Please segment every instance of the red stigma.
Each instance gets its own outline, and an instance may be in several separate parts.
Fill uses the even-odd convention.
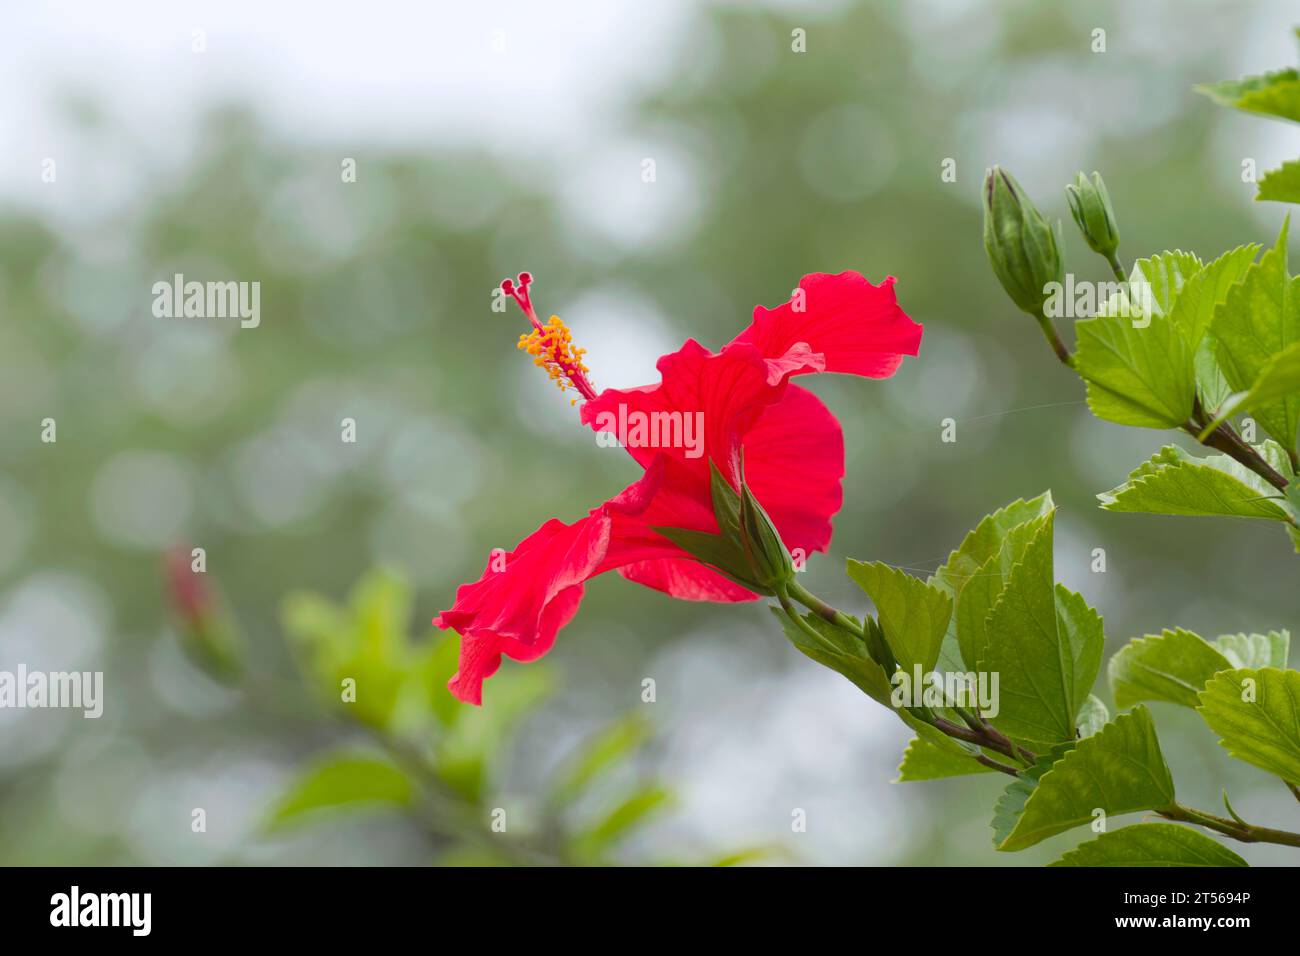
[[[532,305],[528,288],[533,280],[531,273],[525,271],[518,274],[517,281],[507,278],[502,280],[500,287],[503,291],[512,296],[534,327],[540,328],[541,324]]]

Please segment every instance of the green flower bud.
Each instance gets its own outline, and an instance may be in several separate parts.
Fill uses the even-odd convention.
[[[739,529],[741,548],[750,569],[750,577],[761,585],[774,591],[783,591],[786,584],[794,579],[794,571],[791,557],[770,518],[748,486],[742,483],[740,494]]]
[[[182,649],[194,664],[215,680],[230,684],[237,682],[244,672],[245,647],[241,632],[237,630],[225,608],[213,590],[192,567],[190,555],[181,549],[168,554],[166,565],[167,588],[175,612]]]
[[[987,172],[983,188],[984,222],[984,245],[992,268],[1007,294],[1020,309],[1041,318],[1043,305],[1050,295],[1046,288],[1050,282],[1063,282],[1063,268],[1054,231],[1011,175],[995,165]]]
[[[1110,260],[1115,256],[1119,243],[1119,233],[1110,198],[1100,174],[1094,171],[1090,181],[1083,172],[1078,173],[1074,183],[1066,186],[1066,193],[1072,216],[1090,248]]]

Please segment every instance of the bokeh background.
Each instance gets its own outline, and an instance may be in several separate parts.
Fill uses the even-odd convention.
[[[425,863],[433,851],[400,816],[343,817],[268,840],[257,825],[297,768],[334,734],[310,720],[255,713],[182,657],[163,592],[162,553],[197,544],[248,640],[249,669],[277,680],[296,681],[279,616],[285,594],[308,588],[337,600],[372,566],[392,566],[414,583],[413,641],[496,547],[509,547],[550,515],[573,519],[635,475],[621,451],[598,448],[569,405],[515,349],[519,317],[490,311],[492,287],[505,275],[531,269],[539,308],[563,315],[588,353],[598,387],[653,382],[655,358],[690,336],[717,347],[743,326],[754,304],[779,304],[804,272],[858,269],[875,279],[895,274],[902,305],[927,328],[921,354],[888,382],[825,378],[811,384],[844,422],[849,470],[832,555],[813,558],[808,585],[859,613],[866,602],[837,572],[848,556],[932,571],[986,511],[1050,487],[1058,503],[1057,574],[1105,615],[1109,652],[1131,637],[1177,624],[1206,635],[1299,626],[1296,557],[1278,531],[1244,522],[1105,514],[1094,500],[1170,437],[1095,421],[1029,321],[1011,308],[988,271],[980,241],[979,183],[986,165],[1004,163],[1065,229],[1067,267],[1083,278],[1109,277],[1069,226],[1062,188],[1078,168],[1103,171],[1121,220],[1123,259],[1175,247],[1210,256],[1244,241],[1271,241],[1285,212],[1239,180],[1243,157],[1265,169],[1300,152],[1296,129],[1215,108],[1192,85],[1294,63],[1294,5],[1281,0],[796,3],[265,3],[51,3],[6,8],[0,56],[0,668],[104,670],[108,699],[98,722],[64,711],[0,711],[0,863]],[[791,861],[836,864],[1037,864],[1057,856],[1077,832],[1016,855],[993,853],[987,823],[1001,782],[985,776],[909,786],[889,783],[909,734],[893,717],[786,645],[763,608],[679,604],[613,576],[597,580],[551,657],[556,691],[496,756],[498,800],[526,800],[581,736],[638,707],[657,728],[653,760],[677,801],[626,853],[689,857],[752,843],[786,846]],[[1266,775],[1229,760],[1194,713],[1156,705],[1163,740],[1184,801],[1214,809],[1225,784],[1244,817],[1285,827],[1295,801]],[[262,325],[153,317],[151,285],[174,275],[261,282]],[[1253,863],[1282,863],[1284,850],[1234,846]],[[192,806],[208,807],[208,833],[189,832]],[[339,442],[341,418],[357,419],[357,444]],[[57,444],[38,440],[44,417],[57,419]],[[958,420],[958,442],[939,441],[944,417]],[[791,809],[807,810],[807,833],[791,833]],[[657,703],[640,703],[643,678],[656,679]],[[1090,52],[1092,29],[1106,29],[1107,52]],[[1095,547],[1107,550],[1106,573],[1089,570]],[[807,52],[791,52],[793,29],[806,30]],[[944,159],[956,160],[956,182],[940,181]],[[356,160],[357,182],[341,180],[344,159]]]

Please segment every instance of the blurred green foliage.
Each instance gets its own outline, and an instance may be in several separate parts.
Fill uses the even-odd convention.
[[[456,670],[458,642],[454,634],[413,645],[407,633],[411,602],[409,585],[395,572],[377,571],[361,579],[342,608],[313,593],[292,595],[285,602],[284,623],[301,656],[302,669],[321,701],[345,720],[365,726],[378,755],[339,749],[313,762],[288,788],[268,816],[269,833],[321,810],[350,811],[383,807],[407,809],[432,833],[441,861],[464,864],[607,863],[617,846],[670,803],[670,793],[654,780],[638,780],[609,800],[594,816],[575,819],[571,807],[588,805],[602,778],[634,758],[649,739],[649,728],[638,714],[617,721],[581,747],[558,772],[558,779],[533,820],[512,818],[506,806],[492,806],[494,774],[509,754],[513,728],[537,707],[553,686],[546,665],[506,671],[494,683],[492,707],[472,707],[455,700],[445,686]]]

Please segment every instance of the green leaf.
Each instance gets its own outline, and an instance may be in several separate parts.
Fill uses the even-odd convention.
[[[1198,393],[1204,411],[1212,415],[1235,393],[1227,381],[1215,357],[1213,337],[1207,333],[1202,340],[1195,358],[1195,370]]]
[[[990,824],[993,832],[993,844],[996,848],[1006,841],[1019,822],[1027,802],[1044,774],[1074,746],[1071,742],[1060,745],[1047,754],[1038,757],[1032,766],[1021,770],[1015,779],[1008,784],[994,805],[994,814]]]
[[[1286,246],[1289,219],[1283,226],[1276,245],[1249,268],[1241,282],[1231,288],[1224,302],[1216,310],[1210,329],[1215,341],[1215,356],[1229,385],[1237,392],[1249,392],[1270,366],[1274,356],[1300,341],[1300,277],[1290,278],[1288,271]],[[1270,434],[1288,448],[1295,446],[1300,415],[1300,391],[1256,408],[1255,416]]]
[[[317,811],[389,806],[408,807],[414,800],[415,790],[411,781],[403,771],[388,760],[372,756],[354,755],[334,755],[304,771],[279,800],[270,813],[264,826],[269,833],[303,821],[303,817]]]
[[[1101,619],[1076,594],[1054,584],[1052,552],[1053,521],[1050,514],[1024,551],[1021,561],[1011,570],[1005,587],[988,617],[985,643],[974,655],[976,670],[999,674],[999,710],[989,721],[1012,738],[1030,743],[1053,743],[1076,738],[1075,717],[1087,697],[1099,667],[1104,640]]]
[[[634,792],[615,805],[608,813],[573,838],[573,851],[581,858],[594,862],[605,851],[629,835],[656,814],[666,809],[672,802],[672,793],[657,785],[651,785]]]
[[[1193,355],[1193,373],[1203,407],[1213,413],[1231,391],[1214,357],[1212,336],[1208,334],[1216,307],[1226,299],[1229,289],[1241,279],[1259,251],[1260,245],[1248,244],[1226,252],[1187,279],[1169,314],[1169,320],[1177,328]]]
[[[1286,402],[1291,396],[1300,394],[1300,340],[1269,358],[1248,392],[1235,394],[1220,409],[1217,416],[1201,433],[1202,440],[1230,417],[1266,406]]]
[[[1259,182],[1256,201],[1277,201],[1295,203],[1300,203],[1300,160],[1293,160],[1284,163],[1279,169],[1269,171]]]
[[[453,726],[469,706],[461,702],[451,694],[447,685],[459,667],[459,635],[453,632],[433,640],[421,665],[425,694],[424,700],[430,711],[444,728]]]
[[[975,668],[988,640],[987,630],[990,613],[1005,589],[1009,575],[1022,560],[1030,544],[1052,521],[1053,509],[1042,516],[1015,526],[1007,531],[997,552],[988,558],[966,582],[958,599],[955,618],[958,643],[962,658],[969,670]]]
[[[980,763],[972,757],[978,751],[955,752],[921,737],[912,739],[905,751],[898,770],[900,775],[895,782],[908,782],[937,779],[978,773],[995,772],[990,768]]]
[[[790,621],[780,608],[772,607],[773,612],[790,642],[805,656],[845,676],[871,698],[891,709],[892,685],[883,668],[870,657],[864,642],[854,635],[811,613],[802,618],[818,636],[816,640]]]
[[[1149,711],[1141,704],[1129,713],[1120,715],[1093,736],[1082,739],[1040,778],[1014,828],[998,848],[1007,851],[1019,850],[1094,819],[1094,811],[1101,810],[1109,817],[1125,813],[1167,807],[1174,801],[1174,784],[1161,752]]]
[[[305,670],[312,675],[317,693],[332,706],[342,708],[352,719],[383,730],[392,728],[406,701],[427,697],[427,689],[419,671],[428,660],[410,644],[406,629],[411,609],[411,592],[406,580],[394,572],[380,568],[367,574],[353,588],[346,608],[340,608],[312,594],[294,594],[285,600],[282,618],[291,643]],[[345,680],[356,698],[345,700],[343,694]],[[419,706],[418,720],[425,719],[425,707]]]
[[[1062,652],[1067,656],[1074,679],[1071,700],[1078,713],[1087,705],[1090,697],[1105,713],[1105,707],[1090,694],[1101,666],[1105,643],[1103,619],[1081,596],[1058,583],[1055,588],[1058,631]]]
[[[542,666],[503,670],[493,677],[490,695],[483,707],[463,706],[461,716],[437,741],[435,751],[437,773],[446,783],[467,799],[478,800],[486,787],[489,764],[518,721],[534,710],[553,688],[554,682],[551,672]]]
[[[1044,516],[1055,508],[1049,491],[1029,501],[1019,499],[981,520],[975,529],[968,533],[959,548],[951,553],[945,565],[939,568],[928,582],[946,591],[955,598],[969,579],[979,572],[982,565],[1000,552],[1008,534],[1014,529]]]
[[[1019,499],[981,520],[977,527],[968,533],[959,548],[951,553],[946,563],[937,570],[926,582],[950,594],[956,604],[966,583],[980,571],[982,565],[1000,552],[1007,535],[1014,529],[1042,516],[1054,507],[1049,491],[1027,502]],[[937,667],[944,672],[967,671],[960,652],[958,615],[953,613],[941,649]],[[990,607],[994,598],[986,598]]]
[[[1290,479],[1295,478],[1295,470],[1289,454],[1282,446],[1272,439],[1266,439],[1261,443],[1254,446],[1264,460],[1280,474],[1285,478]],[[1293,501],[1293,504],[1300,505],[1300,501]]]
[[[1241,110],[1300,122],[1300,74],[1294,69],[1287,69],[1265,74],[1198,86],[1196,90],[1209,96],[1221,104],[1237,108]]]
[[[1261,247],[1255,243],[1239,246],[1223,254],[1187,278],[1169,313],[1170,319],[1192,347],[1197,347],[1210,327],[1216,306],[1226,299],[1229,289],[1240,281],[1254,260]]]
[[[694,864],[698,866],[708,866],[718,868],[726,868],[742,866],[747,864],[789,855],[789,851],[784,847],[777,845],[761,845],[732,851],[710,861]]]
[[[1132,472],[1125,483],[1097,496],[1105,510],[1120,512],[1196,516],[1230,516],[1289,521],[1288,513],[1275,501],[1276,491],[1256,475],[1226,456],[1194,458],[1176,446],[1168,445]]]
[[[1117,708],[1126,709],[1141,701],[1166,701],[1194,708],[1198,705],[1198,695],[1212,675],[1232,666],[1228,659],[1210,644],[1192,632],[1181,629],[1166,629],[1159,635],[1150,635],[1134,639],[1111,658],[1108,667],[1110,684]]]
[[[1129,275],[1130,283],[1144,284],[1151,290],[1153,313],[1158,316],[1166,316],[1170,314],[1186,282],[1203,268],[1203,264],[1196,254],[1175,250],[1161,253],[1136,261]]]
[[[1212,643],[1227,660],[1229,668],[1261,668],[1268,667],[1286,669],[1289,655],[1289,631],[1284,629],[1263,634],[1258,633],[1225,635],[1219,637]]]
[[[1168,823],[1141,823],[1106,833],[1069,851],[1048,866],[1090,867],[1248,867],[1245,860],[1212,838],[1190,828]]]
[[[614,722],[583,745],[553,789],[553,800],[561,806],[575,799],[596,779],[618,765],[643,745],[650,736],[650,724],[642,716],[634,713]]]
[[[1191,417],[1196,391],[1195,348],[1170,314],[1185,283],[1202,269],[1196,256],[1179,252],[1169,252],[1136,262],[1129,281],[1144,284],[1151,293],[1150,309],[1143,309],[1140,317],[1122,314],[1101,315],[1075,323],[1078,343],[1074,366],[1086,382],[1089,407],[1097,417],[1129,426],[1159,428],[1179,427]]]
[[[1207,723],[1220,737],[1220,743],[1232,756],[1277,775],[1289,783],[1300,785],[1300,671],[1270,668],[1229,670],[1216,675],[1200,694],[1199,712]]]
[[[1109,722],[1110,714],[1105,704],[1093,694],[1089,694],[1085,700],[1076,719],[1078,726],[1078,733],[1081,738],[1091,736],[1096,733]]]
[[[864,563],[849,559],[846,572],[867,594],[875,605],[886,641],[900,667],[910,676],[918,665],[923,675],[929,674],[934,668],[952,614],[953,600],[943,591],[903,571],[880,562]]]

